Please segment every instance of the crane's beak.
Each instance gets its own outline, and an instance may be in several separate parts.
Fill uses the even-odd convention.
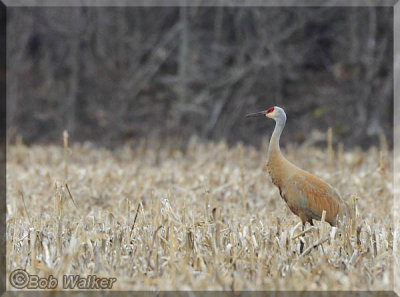
[[[265,116],[267,111],[265,109],[264,111],[254,112],[256,113],[251,113],[246,115],[246,118],[252,117]]]

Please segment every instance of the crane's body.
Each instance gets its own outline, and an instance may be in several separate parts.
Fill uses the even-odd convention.
[[[279,188],[280,195],[285,201],[292,212],[300,217],[304,227],[305,223],[308,222],[313,226],[313,219],[320,220],[324,209],[326,212],[325,220],[333,226],[337,226],[337,217],[349,216],[349,208],[346,202],[342,200],[338,192],[331,186],[323,180],[308,172],[301,169],[290,162],[282,155],[279,144],[279,140],[287,119],[284,110],[276,106],[264,111],[248,115],[251,116],[264,115],[276,121],[276,125],[269,144],[267,167],[273,184]]]
[[[336,218],[339,212],[340,197],[336,190],[319,178],[297,167],[288,161],[283,157],[274,154],[270,154],[267,164],[268,171],[273,183],[279,188],[280,195],[285,201],[290,209],[294,214],[298,215],[304,224],[308,222],[312,225],[312,219],[320,220],[324,209],[326,212],[325,220],[332,225],[336,226]]]

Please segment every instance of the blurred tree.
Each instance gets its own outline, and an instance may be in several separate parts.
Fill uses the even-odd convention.
[[[210,139],[227,138],[230,142],[243,141],[254,144],[262,141],[266,126],[272,128],[269,122],[244,121],[244,113],[281,104],[287,111],[291,127],[283,141],[305,141],[311,134],[311,130],[332,127],[336,137],[349,145],[367,145],[378,141],[378,134],[385,131],[391,142],[393,114],[393,9],[389,7],[144,7],[70,7],[32,8],[10,8],[8,18],[8,90],[7,121],[11,136],[21,134],[28,142],[57,140],[66,127],[74,140],[91,140],[104,145],[117,145],[122,142],[140,137],[176,137],[185,142],[192,133]]]

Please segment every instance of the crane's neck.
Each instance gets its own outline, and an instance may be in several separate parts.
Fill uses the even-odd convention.
[[[279,143],[280,137],[285,125],[286,119],[285,117],[279,117],[275,119],[276,123],[275,128],[272,135],[270,140],[268,153],[270,154],[276,152],[280,153],[280,147]]]

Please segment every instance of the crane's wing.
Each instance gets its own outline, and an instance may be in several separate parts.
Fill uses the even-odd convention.
[[[336,190],[324,181],[306,172],[301,172],[301,173],[293,175],[287,182],[285,194],[290,202],[295,204],[298,210],[302,211],[312,218],[320,220],[324,209],[326,212],[326,221],[332,223],[336,220],[336,216],[339,209],[340,197]]]

